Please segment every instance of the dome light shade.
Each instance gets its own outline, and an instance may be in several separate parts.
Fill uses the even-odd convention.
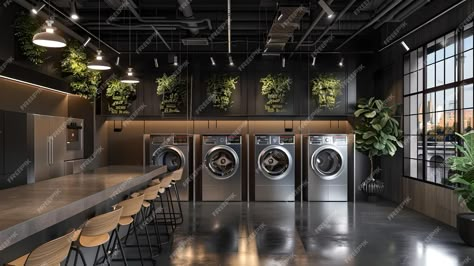
[[[103,71],[104,70],[110,70],[111,68],[110,64],[103,60],[103,58],[101,54],[102,51],[98,49],[96,59],[89,63],[87,67],[90,69],[95,70]]]
[[[32,42],[36,45],[51,48],[61,48],[66,46],[66,42],[64,38],[54,33],[55,28],[51,25],[55,22],[52,20],[47,20],[46,23],[47,25],[44,32],[37,33],[33,36],[33,40]]]
[[[126,74],[121,78],[121,82],[123,83],[130,84],[136,84],[140,82],[139,79],[133,76],[133,70],[132,68],[128,68],[128,70]]]

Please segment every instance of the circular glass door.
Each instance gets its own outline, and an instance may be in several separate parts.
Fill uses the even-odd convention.
[[[207,152],[205,160],[205,164],[207,168],[213,176],[214,178],[222,180],[229,178],[237,172],[239,164],[239,159],[236,152],[232,149],[226,146],[216,146]]]
[[[338,177],[343,168],[343,160],[341,154],[336,150],[330,147],[322,147],[314,152],[312,158],[311,162],[313,171],[315,171],[320,177],[325,180],[332,180]]]
[[[166,147],[161,147],[156,150],[153,154],[153,164],[157,166],[166,166],[168,171],[170,172],[175,171],[183,167],[184,165],[184,154],[178,149],[172,146],[164,146]]]
[[[278,180],[284,178],[287,174],[293,162],[291,157],[287,150],[279,146],[270,146],[263,150],[260,154],[258,160],[258,166],[260,171],[268,178],[272,180]]]

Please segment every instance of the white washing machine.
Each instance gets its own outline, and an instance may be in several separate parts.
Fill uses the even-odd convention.
[[[347,135],[334,134],[336,135],[311,135],[307,137],[307,156],[308,162],[307,173],[306,199],[310,201],[348,201],[348,144]]]

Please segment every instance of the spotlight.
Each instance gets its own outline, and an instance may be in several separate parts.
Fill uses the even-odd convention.
[[[283,14],[281,12],[277,19],[279,21],[283,18]]]
[[[117,56],[115,65],[118,66],[119,66],[120,62],[120,58],[121,57]]]
[[[282,68],[285,68],[286,66],[286,59],[284,56],[282,59]]]
[[[210,59],[212,66],[215,66],[216,64],[214,59],[212,58],[214,57],[210,57]]]
[[[83,47],[86,47],[91,40],[91,39],[89,36],[83,44]]]
[[[234,66],[234,63],[232,58],[230,54],[228,57],[229,61],[229,65],[232,66]]]
[[[159,65],[158,60],[159,59],[155,58],[154,59],[155,68],[159,68]]]
[[[45,6],[45,4],[43,4],[39,2],[38,2],[36,6],[32,7],[31,12],[35,15],[39,13]]]
[[[265,48],[264,51],[265,54],[268,50],[268,48]]]
[[[341,58],[340,62],[338,63],[339,67],[343,67],[344,65],[344,58]]]
[[[312,66],[315,66],[316,60],[316,56],[312,56]]]
[[[324,0],[319,0],[318,4],[320,5],[323,10],[327,13],[327,16],[329,19],[333,17],[334,16],[334,12],[333,11],[329,6]]]
[[[79,14],[78,16],[76,5],[76,1],[74,0],[72,0],[70,4],[71,6],[70,18],[73,20],[78,20],[79,18]]]
[[[178,66],[178,56],[175,55],[174,57],[174,61],[173,65],[176,66]]]
[[[401,44],[406,50],[407,51],[411,50],[410,49],[407,44],[403,41],[402,40]]]

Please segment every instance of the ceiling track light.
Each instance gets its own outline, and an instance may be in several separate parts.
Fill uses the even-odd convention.
[[[39,1],[36,6],[32,7],[31,12],[35,15],[37,15],[45,6],[45,4],[40,2],[41,1]]]
[[[121,57],[117,56],[115,65],[118,66],[119,66],[120,62],[120,58]]]
[[[315,66],[316,60],[316,56],[312,56],[312,66]]]
[[[264,51],[265,54],[268,50],[268,48],[265,48]]]
[[[403,41],[402,40],[401,44],[405,49],[406,51],[410,51],[410,49],[408,45]]]
[[[283,14],[280,12],[279,16],[277,17],[277,21],[279,21],[283,18]]]
[[[338,67],[343,67],[344,65],[344,58],[341,58],[341,59],[338,64],[340,66]]]
[[[285,68],[286,66],[286,58],[284,57],[282,57],[282,68]]]
[[[156,58],[154,58],[154,62],[155,68],[159,68],[159,66],[158,59]]]
[[[214,66],[216,65],[215,61],[213,57],[210,57],[211,65]]]
[[[130,84],[136,84],[140,82],[139,79],[134,76],[133,72],[133,68],[129,67],[127,73],[122,77],[120,81],[123,83]]]
[[[176,55],[174,56],[174,60],[173,64],[174,66],[178,66],[178,56]]]
[[[229,55],[228,58],[229,62],[229,66],[234,66],[234,63],[231,55]]]
[[[90,62],[87,66],[89,69],[94,70],[104,71],[105,70],[110,70],[111,68],[110,64],[103,60],[102,52],[101,50],[97,50],[97,54],[96,59]]]
[[[319,0],[318,4],[320,5],[322,9],[326,12],[328,18],[330,19],[334,16],[334,12],[324,0]]]
[[[86,47],[91,40],[91,39],[89,36],[83,44],[83,47]]]
[[[79,18],[79,16],[77,12],[76,2],[75,0],[71,0],[70,3],[70,7],[71,9],[70,14],[70,18],[73,20],[78,20]]]
[[[54,22],[53,18],[46,20],[46,26],[44,27],[45,31],[43,32],[36,33],[33,37],[33,38],[32,42],[36,45],[49,48],[61,48],[66,46],[66,42],[64,38],[55,33],[55,28],[52,26]]]

